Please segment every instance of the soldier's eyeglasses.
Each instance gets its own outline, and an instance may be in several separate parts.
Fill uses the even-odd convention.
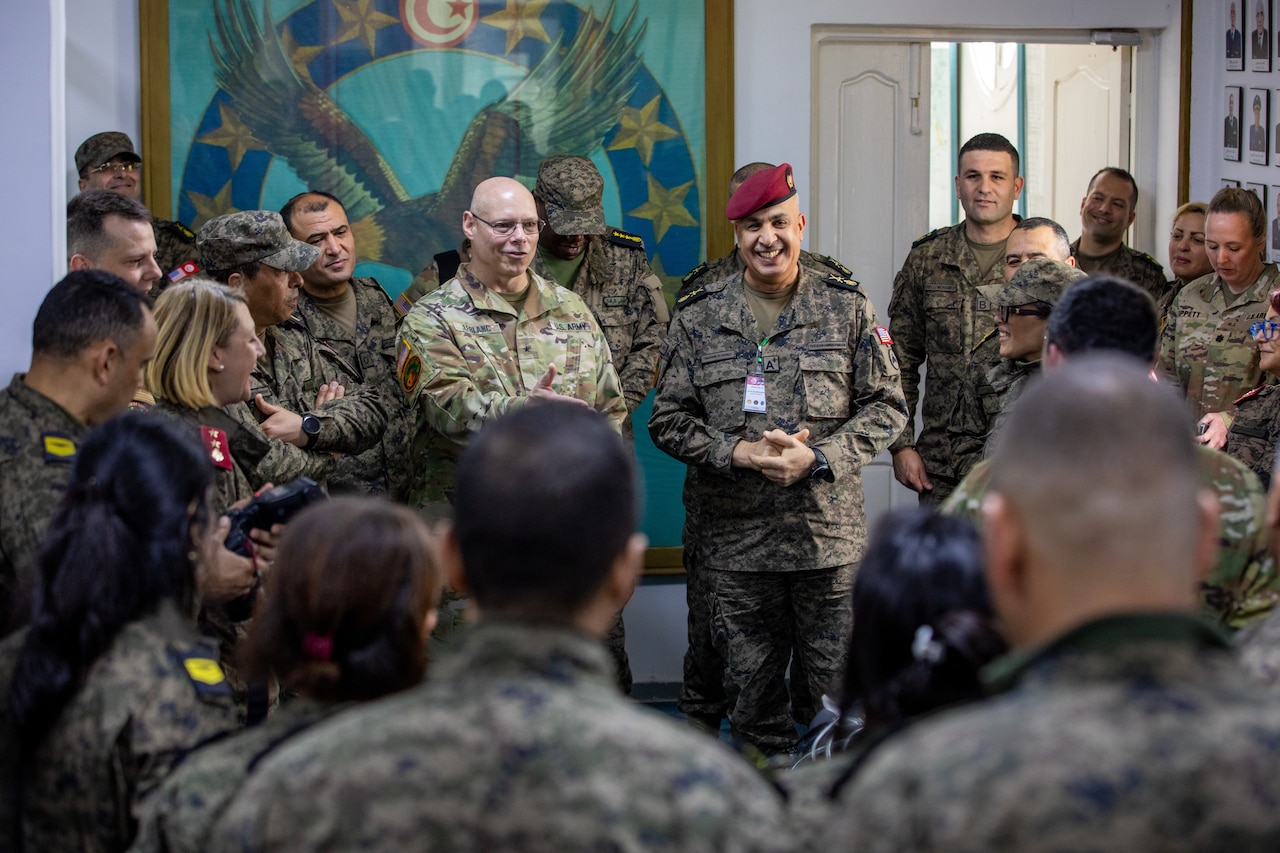
[[[544,221],[539,219],[519,221],[521,222],[507,221],[490,222],[472,213],[473,218],[487,225],[497,237],[509,237],[518,225],[525,235],[536,236],[545,225]]]
[[[108,162],[87,170],[91,173],[109,173],[116,174],[128,172],[140,172],[142,169],[142,163],[138,162]]]
[[[1280,324],[1273,320],[1266,320],[1253,323],[1250,327],[1250,333],[1253,338],[1268,341],[1275,339],[1280,331]]]
[[[1010,316],[1043,316],[1043,310],[1035,307],[1022,307],[998,306],[995,311],[998,321],[1002,323],[1007,323]]]

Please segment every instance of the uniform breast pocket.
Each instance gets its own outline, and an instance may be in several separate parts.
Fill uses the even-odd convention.
[[[927,345],[931,351],[945,353],[959,353],[963,348],[963,298],[956,285],[926,285],[924,298],[925,324]]]
[[[805,410],[808,418],[834,418],[847,419],[850,415],[854,367],[852,355],[845,343],[839,343],[839,349],[814,349],[800,354],[799,361],[805,397]]]
[[[693,381],[707,415],[708,426],[730,432],[746,423],[743,402],[749,359],[738,358],[736,352],[707,353],[694,370]]]

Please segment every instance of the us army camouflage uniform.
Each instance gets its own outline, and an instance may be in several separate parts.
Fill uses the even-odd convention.
[[[54,402],[25,384],[25,374],[16,374],[0,396],[0,637],[25,624],[29,618],[29,604],[36,574],[35,560],[49,523],[62,502],[77,446],[87,428]]]
[[[19,766],[19,748],[36,748],[21,774],[23,842],[27,851],[106,851],[126,849],[134,835],[141,805],[188,751],[235,726],[230,694],[215,661],[212,646],[199,639],[186,617],[171,603],[164,603],[157,612],[125,626],[89,670],[85,680],[38,745],[16,743],[7,700],[0,712],[0,769],[0,795],[6,807],[15,802],[11,771]],[[23,630],[0,644],[0,680],[7,696],[19,654],[28,634]]]
[[[470,261],[470,241],[465,237],[457,250],[450,250],[435,255],[431,263],[419,273],[394,301],[395,309],[400,316],[406,315],[421,297],[437,289],[441,283],[450,281],[456,274],[459,267]]]
[[[907,423],[896,361],[886,339],[878,336],[875,310],[858,285],[834,275],[825,279],[802,267],[795,294],[779,317],[761,354],[767,413],[749,413],[742,410],[746,376],[756,369],[758,336],[740,273],[696,290],[677,311],[664,346],[661,372],[649,427],[656,447],[688,465],[684,491],[687,527],[696,536],[698,569],[709,572],[714,645],[725,661],[730,720],[736,733],[769,752],[789,748],[795,741],[783,675],[793,640],[811,703],[832,687],[843,665],[851,603],[843,596],[866,541],[860,472]],[[808,444],[825,453],[836,479],[831,483],[807,480],[783,489],[756,471],[731,468],[732,449],[739,440],[754,441],[775,427],[789,433],[810,429]],[[773,625],[752,616],[780,607],[789,611]],[[796,709],[801,716],[817,709]]]
[[[604,236],[587,236],[585,256],[574,281],[570,283],[557,282],[573,291],[587,304],[601,327],[608,344],[629,411],[634,411],[643,401],[654,384],[661,344],[669,321],[669,314],[661,282],[651,270],[640,238],[616,229],[611,229]],[[554,280],[538,252],[531,269],[548,280]]]
[[[396,364],[399,317],[378,282],[372,278],[352,277],[351,284],[356,296],[356,326],[354,339],[331,317],[322,312],[305,290],[300,292],[297,315],[316,344],[319,355],[327,361],[326,371],[333,370],[350,395],[359,388],[376,390],[379,408],[385,410],[385,427],[380,430],[380,442],[357,456],[343,459],[329,478],[330,491],[382,494],[401,501],[407,498],[412,473],[409,458],[413,426],[412,415],[406,407],[396,379]],[[315,397],[312,393],[310,404],[295,411],[304,412],[313,411]],[[366,420],[370,424],[377,419],[370,414]]]
[[[525,404],[538,380],[553,363],[557,369],[552,391],[586,401],[606,416],[620,429],[628,413],[603,334],[581,298],[529,272],[530,291],[518,318],[502,298],[491,292],[462,266],[454,280],[420,300],[402,322],[398,374],[400,387],[417,419],[414,453],[415,468],[431,472],[425,483],[418,486],[410,502],[418,506],[443,502],[452,486],[457,455],[466,440],[488,420]],[[502,331],[514,322],[515,353],[508,347]]]
[[[1197,419],[1211,412],[1231,412],[1234,400],[1263,382],[1273,383],[1274,379],[1261,373],[1259,365],[1259,352],[1249,332],[1250,324],[1265,318],[1269,293],[1280,285],[1280,275],[1275,264],[1267,264],[1257,281],[1228,304],[1226,286],[1214,272],[1185,286],[1174,298],[1165,321],[1160,340],[1159,367],[1185,394]]]
[[[1146,291],[1158,306],[1166,305],[1176,284],[1166,280],[1162,265],[1150,255],[1133,249],[1122,243],[1116,250],[1100,258],[1085,258],[1079,254],[1079,238],[1071,244],[1071,255],[1076,258],[1081,268],[1089,275],[1104,273],[1124,279]]]
[[[924,366],[925,395],[921,406],[921,430],[918,438],[910,424],[890,447],[892,451],[915,447],[935,488],[919,497],[925,504],[942,502],[958,480],[946,431],[947,421],[955,405],[973,349],[994,327],[992,303],[976,291],[979,286],[1003,282],[1003,266],[997,262],[985,279],[965,238],[965,222],[933,231],[916,241],[895,279],[888,314],[891,333],[902,373],[902,386],[909,416],[913,416],[919,399],[920,369]],[[994,366],[994,359],[984,367]]]
[[[1280,778],[1274,770],[1280,758],[1280,709],[1272,689],[1253,683],[1240,667],[1221,633],[1191,617],[1174,613],[1116,616],[1084,624],[1034,653],[1011,656],[987,669],[993,689],[1007,690],[998,697],[918,723],[883,744],[842,790],[816,849],[866,852],[911,850],[984,851],[1142,850],[1146,851],[1271,850],[1280,842]]]
[[[1030,362],[1001,358],[995,366],[982,370],[982,362],[976,361],[970,364],[947,429],[955,455],[968,461],[956,465],[957,471],[967,474],[976,461],[988,455],[998,432],[1009,409],[1025,389],[1028,382],[1040,373],[1040,361]]]
[[[1268,385],[1249,392],[1235,401],[1235,411],[1227,437],[1226,452],[1243,463],[1259,476],[1264,491],[1270,488],[1276,458],[1277,434],[1280,429],[1280,386]]]
[[[349,705],[320,702],[306,699],[295,699],[284,704],[264,722],[207,745],[189,755],[175,771],[169,775],[148,801],[140,819],[137,837],[130,849],[131,853],[201,853],[207,848],[212,831],[235,794],[244,784],[257,764],[283,744]]]
[[[621,697],[614,686],[607,656],[599,642],[576,631],[547,626],[528,626],[486,619],[465,637],[453,655],[434,663],[430,678],[417,688],[349,711],[293,740],[261,764],[231,805],[211,842],[210,850],[516,850],[529,852],[574,850],[725,851],[787,850],[779,797],[752,767],[721,746]]]
[[[715,649],[711,637],[711,613],[707,570],[698,568],[696,534],[686,523],[682,537],[683,563],[686,575],[686,600],[688,615],[688,643],[683,662],[683,676],[678,706],[692,721],[718,731],[726,711],[726,702],[723,684],[723,661]],[[688,296],[706,284],[715,282],[743,271],[744,265],[736,246],[729,254],[709,262],[704,262],[684,276],[676,301],[675,311],[686,301]],[[830,257],[801,250],[800,265],[823,277],[835,274],[852,281],[854,275],[847,267]],[[792,676],[791,683],[793,705],[797,708],[811,708],[818,698],[806,696],[804,679]]]
[[[1202,487],[1212,490],[1218,499],[1220,507],[1218,549],[1213,569],[1200,585],[1203,613],[1228,628],[1239,628],[1262,619],[1273,610],[1280,599],[1280,578],[1268,545],[1268,532],[1263,522],[1266,496],[1257,478],[1238,460],[1204,445],[1198,445]],[[942,506],[942,512],[966,516],[979,525],[982,519],[981,508],[989,483],[989,464],[985,461],[976,466]]]
[[[180,265],[188,261],[197,261],[198,257],[195,244],[195,234],[181,223],[152,217],[152,225],[156,243],[155,259],[162,275],[156,286],[161,290],[170,283],[169,274]]]

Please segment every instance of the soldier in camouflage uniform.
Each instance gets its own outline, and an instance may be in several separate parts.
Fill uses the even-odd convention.
[[[419,301],[403,320],[398,360],[398,383],[417,419],[413,464],[430,475],[416,489],[410,503],[444,513],[457,454],[469,438],[493,417],[512,411],[537,398],[566,398],[584,402],[607,416],[621,430],[627,409],[602,331],[581,298],[527,270],[535,248],[536,207],[529,191],[511,179],[497,178],[481,183],[463,220],[463,230],[472,245],[472,261],[460,267],[454,278]],[[504,236],[496,235],[490,221],[514,228]],[[534,223],[527,232],[522,222]]]
[[[396,312],[401,316],[406,315],[422,296],[434,291],[443,283],[449,281],[456,276],[458,268],[470,261],[470,241],[464,238],[457,249],[438,253],[427,267],[421,270],[394,301]]]
[[[216,828],[209,850],[385,850],[428,849],[550,851],[580,850],[743,851],[787,849],[779,796],[748,764],[724,748],[619,695],[600,638],[638,580],[645,542],[636,532],[635,464],[611,424],[576,405],[525,406],[485,427],[467,446],[457,467],[457,514],[441,550],[448,575],[474,591],[482,618],[453,654],[434,663],[428,680],[404,693],[352,709],[306,732],[262,762]]]
[[[124,411],[136,389],[142,367],[155,354],[156,324],[142,294],[114,275],[99,271],[69,272],[45,297],[34,321],[32,362],[26,374],[16,374],[0,396],[0,636],[26,624],[37,553],[50,520],[61,503],[79,443],[89,428]]]
[[[1206,218],[1206,246],[1216,271],[1181,288],[1171,303],[1161,335],[1158,368],[1185,393],[1193,413],[1205,430],[1198,440],[1218,449],[1225,446],[1234,401],[1266,379],[1259,366],[1259,352],[1250,335],[1250,325],[1265,318],[1270,293],[1280,285],[1280,273],[1275,264],[1263,264],[1265,249],[1265,216],[1257,197],[1245,190],[1229,188],[1218,191],[1211,201]]]
[[[1031,379],[1039,373],[1044,334],[1050,312],[1066,287],[1085,276],[1077,267],[1049,259],[1034,259],[1018,266],[1014,274],[1005,285],[990,285],[979,288],[980,293],[995,307],[1000,359],[995,366],[981,372],[981,363],[972,362],[947,429],[955,455],[977,458],[988,455],[1003,418]],[[970,465],[959,466],[966,474]]]
[[[1263,522],[1265,494],[1256,478],[1243,464],[1221,452],[1202,446],[1198,457],[1202,488],[1212,491],[1219,501],[1218,550],[1214,567],[1200,582],[1202,612],[1231,630],[1252,623],[1267,615],[1280,599],[1280,578],[1268,546],[1267,530]],[[1147,296],[1136,287],[1109,277],[1098,277],[1074,286],[1064,294],[1050,321],[1045,345],[1051,364],[1092,351],[1114,350],[1146,361],[1157,337],[1157,320]],[[977,464],[942,506],[944,512],[966,515],[981,524],[983,500],[987,492],[990,473],[989,460]]]
[[[811,719],[817,698],[832,688],[842,669],[851,617],[848,593],[865,538],[860,471],[904,427],[906,416],[889,336],[859,285],[837,276],[822,278],[799,265],[798,250],[805,226],[788,164],[748,177],[725,210],[734,223],[746,271],[704,286],[680,305],[666,341],[650,430],[656,446],[689,466],[683,493],[689,528],[697,532],[698,569],[708,571],[715,648],[724,660],[730,719],[735,735],[769,753],[789,749],[796,741],[783,674],[793,645],[811,707],[794,709],[798,718]]]
[[[603,180],[594,164],[583,156],[559,155],[545,158],[539,168],[534,193],[539,215],[546,223],[539,233],[538,249],[531,269],[536,273],[571,290],[581,297],[602,327],[630,414],[635,412],[654,385],[660,348],[670,317],[661,280],[651,271],[641,238],[606,225],[602,208]],[[607,640],[615,659],[623,692],[629,694],[633,682],[625,645],[625,627],[621,613]],[[624,427],[624,435],[631,438],[633,425],[629,416]]]
[[[1268,384],[1252,390],[1235,401],[1235,413],[1228,432],[1226,452],[1246,465],[1257,474],[1265,490],[1270,488],[1277,444],[1276,439],[1280,426],[1280,386]],[[1272,292],[1268,298],[1268,309],[1265,319],[1252,325],[1250,330],[1259,351],[1259,368],[1271,377],[1280,374],[1280,322],[1280,292]]]
[[[163,276],[154,259],[155,243],[149,223],[149,213],[141,203],[124,195],[104,190],[89,190],[71,199],[67,206],[67,243],[68,265],[69,270],[100,269],[118,276],[145,294],[154,291]]]
[[[328,481],[330,491],[381,494],[402,502],[408,497],[412,472],[409,459],[414,421],[395,379],[400,314],[376,279],[353,276],[356,257],[354,238],[343,204],[328,193],[308,192],[292,198],[280,212],[293,237],[321,249],[319,258],[302,273],[302,286],[294,319],[301,321],[307,334],[316,342],[316,351],[333,365],[335,375],[347,391],[365,387],[375,388],[388,417],[379,444],[361,454],[342,460]]]
[[[78,185],[81,192],[91,189],[104,189],[119,193],[137,201],[141,193],[141,159],[137,154],[131,140],[126,134],[118,132],[102,132],[89,137],[80,145],[75,154],[75,164],[79,177]],[[169,275],[185,263],[196,258],[195,235],[180,222],[159,219],[151,216],[155,245],[154,258],[162,276],[157,280],[155,296],[170,282]]]
[[[993,457],[992,492],[985,507],[990,595],[1015,652],[983,671],[994,698],[915,724],[874,751],[833,801],[821,849],[978,851],[1137,850],[1192,851],[1222,848],[1270,850],[1279,838],[1280,709],[1271,690],[1250,682],[1223,635],[1194,616],[1194,584],[1212,548],[1212,507],[1198,500],[1199,478],[1190,420],[1177,400],[1148,379],[1146,367],[1126,357],[1091,355],[1049,374],[1023,396]]]
[[[328,453],[359,454],[376,445],[387,426],[386,409],[376,387],[352,388],[351,393],[334,399],[331,384],[342,382],[346,374],[336,365],[343,360],[332,347],[326,348],[309,335],[303,322],[295,316],[302,272],[320,255],[317,249],[292,238],[278,213],[266,211],[244,211],[213,218],[200,229],[199,244],[200,262],[212,277],[244,292],[257,333],[265,349],[254,370],[251,403],[229,407],[230,414],[251,431],[255,414],[269,438],[278,439],[257,465],[258,479],[279,484],[304,475],[325,482],[335,466]],[[260,394],[263,404],[254,402]]]
[[[1078,266],[1088,274],[1105,273],[1127,280],[1145,290],[1157,305],[1166,305],[1174,285],[1166,280],[1162,265],[1150,255],[1130,248],[1123,241],[1125,233],[1135,218],[1138,193],[1136,182],[1129,172],[1116,166],[1100,169],[1091,180],[1080,207],[1082,234],[1070,247]]]
[[[1018,220],[1011,211],[1023,188],[1017,150],[1000,134],[984,133],[971,138],[961,149],[955,190],[967,217],[960,224],[933,231],[916,241],[895,280],[888,312],[890,332],[902,371],[902,384],[910,417],[914,417],[919,395],[921,366],[925,367],[925,391],[921,411],[922,427],[918,438],[911,424],[891,446],[896,480],[919,493],[921,503],[939,504],[959,480],[945,430],[974,349],[993,329],[992,308],[978,292],[978,285],[999,283],[1003,277],[1006,239]],[[995,354],[990,351],[988,367],[995,365]]]

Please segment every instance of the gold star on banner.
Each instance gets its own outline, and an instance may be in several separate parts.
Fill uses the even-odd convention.
[[[231,199],[232,184],[229,179],[225,185],[212,197],[189,190],[187,192],[188,197],[197,210],[197,214],[191,223],[190,228],[197,231],[206,222],[220,215],[235,211]]]
[[[485,23],[506,31],[505,54],[509,55],[517,44],[526,37],[535,38],[546,43],[551,41],[539,18],[550,0],[506,0],[506,7],[501,11],[493,13],[481,19]]]
[[[309,83],[313,83],[309,70],[309,63],[318,55],[324,51],[326,45],[298,45],[290,26],[285,26],[281,40],[281,44],[283,49],[299,78]]]
[[[376,34],[379,29],[399,23],[399,19],[378,11],[374,6],[374,0],[333,0],[335,9],[343,20],[333,38],[333,45],[359,38],[371,55],[375,55],[375,44]]]
[[[696,227],[697,222],[684,206],[684,199],[694,182],[690,181],[669,189],[662,186],[652,175],[648,175],[648,201],[627,214],[652,221],[657,241],[661,241],[670,227],[680,225]]]
[[[623,107],[619,121],[620,128],[607,150],[617,150],[627,148],[636,148],[646,168],[650,165],[654,145],[658,142],[678,136],[677,131],[657,120],[661,95],[655,97],[639,110],[628,106]]]
[[[241,120],[232,107],[224,103],[219,103],[219,112],[221,119],[220,127],[201,136],[197,141],[207,144],[226,148],[233,171],[237,169],[245,153],[249,150],[265,150],[264,144],[255,139],[249,129]]]

